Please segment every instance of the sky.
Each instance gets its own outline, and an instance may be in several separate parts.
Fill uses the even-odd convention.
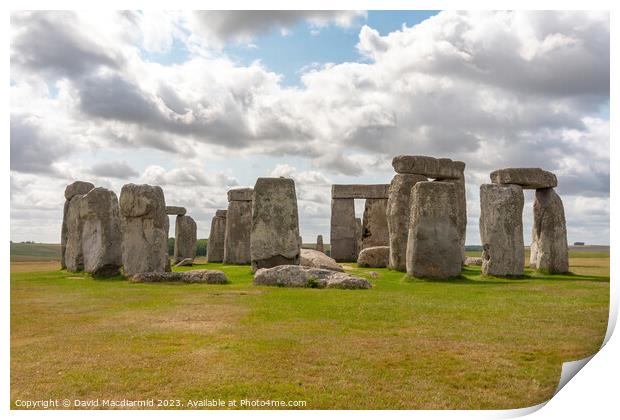
[[[602,12],[303,11],[102,12],[18,11],[11,13],[10,82],[11,240],[59,243],[65,185],[80,179],[119,192],[127,182],[161,185],[168,205],[183,205],[197,222],[199,238],[207,238],[215,210],[227,208],[226,190],[253,185],[259,176],[285,176],[295,179],[302,238],[311,243],[319,233],[329,242],[330,184],[389,183],[394,174],[390,159],[399,154],[445,157],[465,161],[468,221],[467,244],[479,244],[479,185],[490,182],[489,172],[505,167],[540,167],[555,173],[566,214],[569,243],[609,244],[609,98],[610,88],[609,13]],[[531,238],[533,191],[525,191],[524,230],[526,244]],[[356,201],[356,213],[361,217],[364,201]]]

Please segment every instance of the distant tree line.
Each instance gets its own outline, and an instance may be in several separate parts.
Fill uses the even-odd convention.
[[[196,255],[199,256],[207,256],[208,239],[199,239],[197,240],[196,249]],[[171,257],[174,253],[174,248],[175,238],[171,237],[172,238],[168,238],[168,253]]]

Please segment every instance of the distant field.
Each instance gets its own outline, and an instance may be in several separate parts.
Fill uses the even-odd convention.
[[[60,244],[49,244],[37,243],[33,244],[27,243],[10,243],[10,261],[59,261],[61,250]]]

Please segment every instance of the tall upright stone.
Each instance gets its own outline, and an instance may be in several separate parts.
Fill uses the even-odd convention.
[[[217,210],[212,220],[210,233],[207,248],[207,258],[208,262],[222,262],[224,258],[224,249],[226,226],[227,210]]]
[[[85,194],[94,188],[93,183],[81,181],[76,181],[71,184],[67,185],[64,192],[65,200],[63,211],[63,215],[61,231],[61,268],[63,269],[67,268],[65,262],[65,253],[68,235],[67,222],[67,216],[70,200],[76,195],[81,195]]]
[[[480,232],[483,249],[482,273],[487,275],[502,276],[518,276],[523,274],[524,266],[524,251],[522,218],[524,199],[522,187],[514,184],[483,184],[480,188]]]
[[[417,277],[430,278],[448,278],[460,275],[462,263],[459,241],[457,208],[453,205],[456,198],[456,187],[451,183],[422,181],[415,184],[412,188],[410,218],[406,259],[406,266],[408,275]]]
[[[193,261],[196,255],[197,229],[196,223],[191,216],[183,215],[177,215],[175,223],[175,238],[173,259],[173,263],[176,264],[186,259],[190,259]]]
[[[427,181],[426,177],[422,175],[412,174],[396,174],[392,180],[389,189],[389,195],[387,203],[387,220],[389,236],[389,267],[394,270],[406,272],[406,253],[410,218],[411,202],[411,191],[414,185],[418,182]]]
[[[294,181],[289,178],[258,178],[254,188],[254,193],[252,209],[251,248],[251,262],[253,271],[262,268],[268,268],[280,265],[298,265],[300,261],[300,244],[297,200]]]
[[[315,249],[320,252],[324,252],[324,249],[323,236],[318,234],[316,243],[316,247]]]
[[[456,200],[454,203],[457,213],[457,221],[459,237],[459,241],[463,263],[465,263],[465,247],[466,237],[467,215],[466,192],[464,174],[461,174],[459,179],[451,179],[435,180],[442,182],[448,182],[454,184],[456,189]]]
[[[122,256],[124,274],[128,276],[145,272],[164,272],[169,261],[168,257],[167,240],[169,225],[163,190],[159,186],[127,184],[122,187],[119,201],[121,214]]]
[[[387,199],[366,199],[362,222],[362,249],[379,246],[389,246],[389,235],[386,212],[387,210]]]
[[[65,268],[72,273],[84,270],[84,260],[82,244],[83,220],[80,216],[81,201],[85,194],[75,194],[71,198],[67,207],[66,220],[66,238],[64,256],[63,256]]]
[[[337,261],[347,261],[345,262],[355,261],[357,257],[357,239],[356,232],[357,228],[355,214],[354,199],[332,199],[331,206],[330,241],[331,249],[330,256]]]
[[[223,262],[227,264],[250,264],[251,260],[250,247],[250,240],[252,221],[252,212],[253,188],[239,188],[228,191],[228,199],[229,203],[227,212],[225,233]]]
[[[563,204],[561,199],[553,188],[537,189],[534,204],[534,219],[532,235],[531,260],[535,269],[550,273],[565,273],[569,271],[568,248],[566,224]]]
[[[355,257],[354,261],[357,261],[359,255],[363,248],[362,242],[363,238],[363,228],[362,219],[360,218],[355,218]]]
[[[80,218],[82,222],[82,249],[84,270],[94,276],[110,276],[118,274],[122,265],[121,248],[121,228],[119,204],[116,194],[112,191],[99,187],[91,190],[80,199]]]

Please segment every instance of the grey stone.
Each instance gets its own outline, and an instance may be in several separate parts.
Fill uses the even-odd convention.
[[[474,265],[477,266],[481,266],[483,261],[482,258],[483,257],[466,257],[465,261],[465,265],[469,265],[470,266]]]
[[[360,253],[358,257],[357,263],[359,267],[382,268],[387,267],[389,260],[389,246],[376,246],[363,249]]]
[[[118,200],[115,192],[99,187],[91,190],[80,199],[80,218],[82,222],[82,238],[81,242],[84,266],[84,270],[94,276],[110,276],[118,274],[122,265],[120,213]]]
[[[368,289],[372,287],[369,281],[365,279],[347,274],[330,270],[315,268],[311,268],[295,265],[282,265],[267,269],[263,268],[256,271],[253,281],[255,285],[286,287],[332,288],[347,289]]]
[[[253,201],[253,188],[238,188],[236,189],[232,189],[227,192],[227,197],[229,202],[234,201]]]
[[[250,240],[252,220],[252,201],[230,201],[228,205],[224,245],[224,255],[223,262],[227,264],[250,264],[251,259],[250,250]]]
[[[387,222],[387,199],[366,199],[362,222],[362,249],[370,247],[383,246],[389,246],[389,234]]]
[[[553,188],[537,189],[534,204],[534,219],[532,236],[533,240],[531,250],[532,257],[531,262],[534,262],[534,267],[538,270],[550,273],[567,273],[569,269],[567,234],[564,207],[561,199]]]
[[[456,189],[456,196],[457,198],[454,204],[457,213],[457,222],[459,237],[459,241],[463,264],[465,260],[465,246],[466,238],[467,214],[466,193],[464,175],[463,175],[458,179],[454,179],[436,180],[442,182],[448,182],[454,184]]]
[[[320,268],[325,269],[336,271],[344,271],[342,267],[332,258],[326,255],[322,252],[316,250],[306,249],[300,249],[300,265],[308,267]]]
[[[429,178],[440,179],[459,179],[463,174],[465,166],[464,162],[456,161],[446,158],[437,158],[426,156],[399,155],[393,158],[392,163],[394,170],[398,173],[416,174],[425,176]]]
[[[520,186],[512,184],[505,185],[497,184],[483,184],[480,188],[480,203],[481,207],[480,220],[480,234],[483,247],[482,262],[482,273],[486,275],[503,276],[519,276],[523,274],[524,266],[524,253],[522,215],[524,202],[523,190]]]
[[[391,181],[387,206],[387,220],[389,236],[389,267],[394,270],[406,272],[406,254],[411,205],[411,191],[414,185],[418,182],[428,181],[425,176],[414,174],[396,174]]]
[[[212,219],[211,227],[207,249],[207,258],[208,262],[222,262],[224,259],[224,252],[226,228],[227,210],[217,210],[215,215]]]
[[[324,248],[323,237],[322,235],[318,235],[317,237],[316,246],[316,250],[322,253],[324,253]]]
[[[185,215],[187,211],[186,208],[178,206],[166,206],[166,214],[169,215],[174,215],[181,216]]]
[[[175,239],[174,246],[173,263],[176,264],[187,258],[194,259],[196,255],[197,229],[196,223],[191,216],[181,215],[176,217],[175,228]]]
[[[331,257],[338,261],[343,261],[348,262],[355,261],[357,257],[357,247],[356,224],[354,201],[353,199],[332,199],[331,206],[330,238],[330,243],[331,247],[330,252]]]
[[[70,200],[76,195],[83,195],[87,193],[95,187],[93,183],[81,181],[76,181],[66,186],[64,194],[66,200]]]
[[[210,284],[227,284],[229,281],[224,273],[218,270],[189,270],[191,271],[177,272],[150,272],[138,273],[130,277],[131,282],[136,283],[167,282],[199,283]]]
[[[259,177],[254,188],[254,198],[252,204],[252,227],[250,239],[251,261],[253,271],[262,268],[268,268],[280,265],[299,265],[300,249],[298,211],[296,194],[294,181],[289,178],[267,178]]]
[[[519,185],[525,189],[530,189],[551,188],[557,186],[557,177],[551,172],[543,170],[540,168],[507,168],[494,171],[489,175],[493,184],[514,184]]]
[[[119,201],[120,205],[122,242],[122,257],[124,274],[128,276],[144,272],[164,272],[168,263],[168,255],[167,241],[169,226],[169,221],[166,213],[165,198],[162,190],[159,186],[127,184],[122,187]]]
[[[462,259],[459,240],[457,211],[454,205],[456,199],[456,188],[452,183],[442,182],[417,182],[412,189],[411,208],[406,263],[408,275],[417,277],[436,278],[448,278],[460,275],[463,260]]]
[[[388,199],[388,191],[389,185],[385,184],[352,184],[344,185],[334,184],[332,187],[332,199]]]
[[[68,233],[67,228],[67,213],[70,199],[79,194],[83,195],[95,187],[91,182],[75,181],[75,182],[66,186],[64,194],[66,199],[64,205],[61,232],[61,269],[66,269],[65,258],[65,253]]]
[[[355,218],[355,258],[351,261],[357,261],[357,259],[363,247],[362,243],[363,235],[363,228],[362,219],[360,218]]]
[[[193,259],[191,258],[186,258],[175,264],[175,267],[189,266],[193,266]]]
[[[66,221],[67,236],[64,257],[64,264],[67,270],[73,272],[83,271],[84,267],[84,261],[82,243],[83,220],[80,216],[81,199],[85,196],[77,193],[70,200],[67,208]]]

